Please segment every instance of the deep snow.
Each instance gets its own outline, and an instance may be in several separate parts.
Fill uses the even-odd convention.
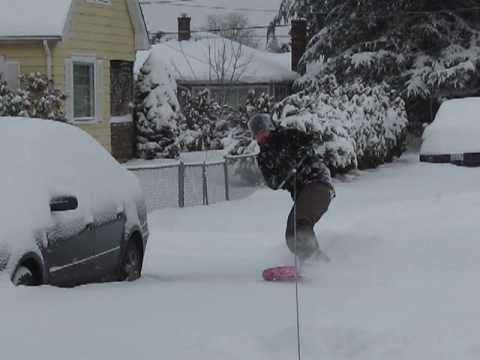
[[[0,349],[3,359],[24,359],[35,353],[51,359],[198,359],[296,360],[295,285],[261,282],[261,271],[264,267],[293,261],[283,242],[284,223],[291,202],[287,193],[260,190],[248,199],[206,207],[163,210],[150,215],[151,235],[143,278],[135,283],[91,285],[73,289],[27,288],[14,289],[5,278],[0,281],[1,306]],[[477,288],[480,260],[478,210],[480,206],[480,169],[418,163],[418,154],[408,154],[395,163],[376,170],[365,171],[336,183],[337,197],[317,229],[322,248],[333,258],[333,263],[310,265],[306,270],[306,279],[300,286],[301,325],[303,360],[330,359],[381,360],[414,359],[480,359],[479,322],[480,292]]]

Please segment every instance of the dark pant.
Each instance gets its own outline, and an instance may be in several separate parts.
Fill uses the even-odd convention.
[[[328,209],[331,199],[331,188],[322,183],[310,183],[305,186],[296,197],[296,201],[289,215],[287,224],[286,235],[287,245],[291,252],[295,254],[301,259],[306,259],[315,253],[319,248],[318,242],[314,230],[314,226]]]

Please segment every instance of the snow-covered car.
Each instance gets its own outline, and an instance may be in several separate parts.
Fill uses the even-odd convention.
[[[452,163],[465,166],[480,166],[480,97],[469,97],[471,98],[454,99],[443,102],[439,109],[433,122],[425,128],[420,155],[420,161],[436,163]]]
[[[106,150],[84,131],[74,126],[48,120],[0,117],[0,162],[2,169],[0,180],[0,273],[7,273],[15,285],[33,285],[48,284],[58,286],[73,286],[89,282],[134,279],[140,277],[147,240],[149,235],[145,202],[137,178],[117,162]]]

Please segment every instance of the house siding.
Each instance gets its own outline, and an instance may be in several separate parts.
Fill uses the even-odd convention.
[[[68,25],[66,38],[52,47],[53,63],[53,78],[57,87],[65,90],[65,60],[73,56],[94,55],[96,59],[104,62],[103,72],[104,94],[102,108],[102,121],[91,124],[77,124],[93,136],[107,149],[111,152],[111,133],[110,120],[111,116],[110,101],[110,60],[118,60],[135,61],[135,39],[133,26],[131,22],[126,0],[112,0],[112,6],[91,4],[84,0],[74,0],[70,20]]]
[[[19,62],[21,73],[26,73],[37,72],[46,73],[46,58],[42,43],[37,41],[38,42],[6,43],[0,43],[0,56],[4,56],[6,59]]]

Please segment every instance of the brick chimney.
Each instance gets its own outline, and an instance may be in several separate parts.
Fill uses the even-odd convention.
[[[191,27],[190,29],[191,18],[189,17],[185,14],[182,15],[182,16],[178,18],[178,40],[181,41],[187,41],[191,39]]]
[[[306,50],[308,40],[307,37],[307,24],[306,20],[299,19],[297,20],[292,20],[291,25],[291,45],[292,51],[291,55],[292,57],[291,62],[291,66],[292,70],[301,74],[305,74],[305,66],[300,67],[299,64],[301,58],[304,54]]]

